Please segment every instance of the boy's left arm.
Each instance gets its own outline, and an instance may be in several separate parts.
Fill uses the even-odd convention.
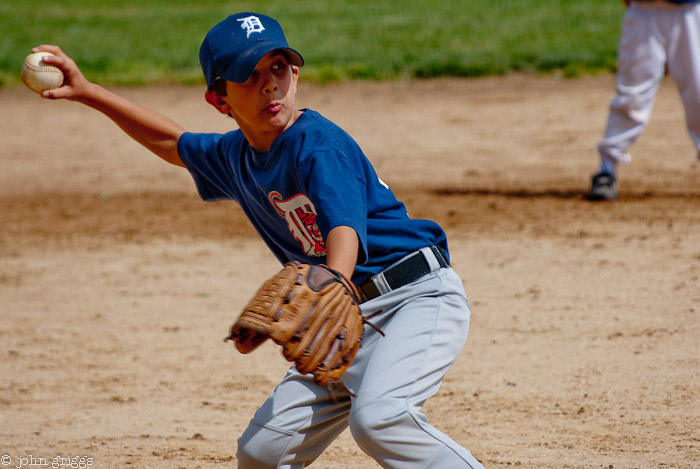
[[[359,247],[359,240],[357,234],[354,229],[348,226],[337,226],[330,231],[326,238],[326,264],[331,268],[339,272],[348,279],[352,278],[357,260]]]

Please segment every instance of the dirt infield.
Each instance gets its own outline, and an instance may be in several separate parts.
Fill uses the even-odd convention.
[[[490,468],[700,468],[700,168],[684,128],[681,105],[672,81],[663,82],[649,128],[633,148],[633,163],[621,169],[621,200],[597,205],[582,198],[597,163],[593,147],[601,134],[613,85],[611,76],[565,80],[555,77],[512,76],[486,79],[300,86],[298,104],[318,110],[351,133],[415,218],[433,218],[447,230],[454,267],[462,277],[474,311],[468,344],[437,395],[424,408],[432,424],[451,435]],[[205,468],[235,466],[236,438],[288,366],[271,344],[243,357],[222,341],[235,315],[263,279],[279,268],[233,203],[201,203],[187,172],[159,161],[129,139],[105,117],[73,103],[44,101],[24,89],[0,90],[2,142],[0,188],[0,461],[2,468],[55,463],[54,457],[73,457],[73,467]],[[225,131],[234,124],[206,105],[201,88],[168,87],[117,91],[175,119],[191,131]],[[312,467],[334,469],[379,467],[344,433]]]

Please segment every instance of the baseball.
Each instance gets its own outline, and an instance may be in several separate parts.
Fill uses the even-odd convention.
[[[21,78],[25,85],[31,90],[37,93],[40,93],[45,90],[49,90],[61,87],[63,85],[64,77],[63,73],[60,68],[44,63],[42,59],[53,54],[49,52],[36,52],[27,56],[23,64],[21,71]]]

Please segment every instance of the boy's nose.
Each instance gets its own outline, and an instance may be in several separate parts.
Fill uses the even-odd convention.
[[[278,86],[277,81],[274,76],[273,74],[268,74],[264,83],[263,90],[264,93],[270,93],[276,90],[277,90]]]

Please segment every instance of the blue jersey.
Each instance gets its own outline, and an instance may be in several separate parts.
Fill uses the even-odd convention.
[[[234,200],[238,203],[266,244],[282,264],[292,260],[314,264],[325,263],[325,237],[336,226],[349,226],[356,231],[360,245],[357,263],[353,279],[358,284],[406,255],[423,247],[437,245],[447,250],[446,234],[436,222],[409,218],[404,205],[380,179],[357,143],[342,129],[313,110],[305,110],[298,119],[276,139],[268,152],[261,153],[253,150],[240,130],[222,134],[183,134],[178,141],[179,155],[194,179],[199,194],[204,201]]]

